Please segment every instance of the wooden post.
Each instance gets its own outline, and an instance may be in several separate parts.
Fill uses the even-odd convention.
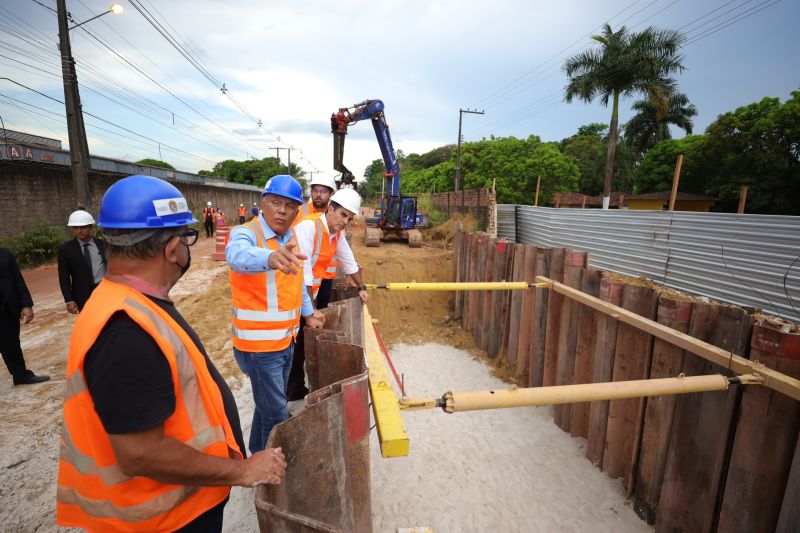
[[[721,531],[717,526],[719,508],[730,456],[732,434],[738,415],[742,386],[732,385],[728,391],[682,395],[678,397],[658,513],[656,519],[656,531],[689,531],[706,532]],[[753,319],[741,308],[710,303],[694,302],[688,334],[734,354],[747,354]],[[733,374],[726,367],[718,366],[693,354],[685,353],[684,375]]]
[[[677,193],[681,170],[683,158],[683,154],[678,154],[676,160],[673,182],[668,211],[673,212]]]
[[[539,289],[536,295],[533,308],[533,317],[530,346],[529,365],[529,375],[528,386],[535,387],[543,386],[544,357],[546,342],[548,307],[552,291]],[[543,272],[550,272],[553,250],[550,248],[536,247],[536,274],[541,276]]]
[[[559,323],[559,336],[557,354],[555,365],[555,385],[573,385],[578,329],[578,316],[581,304],[573,300],[563,301]],[[565,252],[564,283],[580,291],[582,274],[587,262],[587,253],[571,251]],[[554,405],[554,421],[563,431],[569,431],[571,418],[571,404]]]
[[[626,489],[631,493],[635,459],[638,455],[639,438],[644,410],[644,398],[612,401],[609,406],[606,439],[606,446],[603,463],[603,469],[613,478],[623,477]],[[647,379],[649,375],[653,342],[653,337],[645,332],[627,324],[620,324],[618,329],[612,379],[616,381]],[[658,295],[649,287],[633,285],[624,285],[622,292],[622,302],[621,307],[649,319],[654,319],[657,313]]]
[[[582,195],[582,200],[581,207],[582,209],[586,207],[587,200],[588,196],[586,195]]]
[[[551,386],[556,384],[556,375],[561,311],[564,300],[564,296],[558,293],[554,293],[550,295],[546,320],[544,355],[544,362],[542,380],[542,386]],[[565,254],[565,248],[553,248],[550,269],[550,277],[563,283]]]
[[[616,347],[617,334],[619,321],[607,314],[601,312],[597,319],[597,329],[592,374],[592,383],[610,382],[612,377]],[[591,403],[589,415],[589,426],[586,451],[587,459],[599,468],[603,468],[603,460],[606,443],[607,422],[609,405],[609,401],[596,401]],[[617,306],[621,303],[623,283],[613,280],[610,274],[604,272],[601,276],[599,299]]]
[[[740,189],[740,195],[738,208],[737,213],[740,214],[744,214],[745,205],[748,192],[749,188],[748,186],[742,186]]]
[[[800,422],[800,402],[765,387],[745,388],[743,396],[717,530],[734,533],[757,531],[775,531],[783,510],[782,503],[787,500],[781,497],[790,474]],[[785,333],[767,326],[758,325],[754,327],[751,343],[751,359],[758,359],[762,364],[796,378],[800,376],[800,334]],[[797,493],[792,491],[791,495],[797,499]]]
[[[534,307],[537,296],[537,289],[531,288],[523,292],[521,309],[517,356],[516,377],[523,383],[528,383],[530,371],[530,349],[532,336]],[[522,280],[531,283],[535,282],[537,254],[537,247],[525,245],[524,260],[522,271]]]
[[[535,197],[534,206],[538,206],[538,202],[540,189],[541,175],[537,176],[537,181]]]
[[[577,384],[592,383],[592,376],[594,349],[596,338],[596,324],[598,312],[587,306],[580,305],[578,321],[573,383]],[[571,406],[570,435],[577,437],[588,438],[589,403],[576,403]],[[585,268],[582,273],[580,290],[595,297],[599,295],[601,272],[593,268]]]
[[[518,346],[522,320],[521,319],[522,300],[525,291],[511,291],[510,312],[510,317],[507,344],[507,362],[510,376],[514,376],[517,364]],[[511,244],[513,259],[513,263],[511,281],[522,281],[523,277],[524,256],[527,246],[520,244]]]
[[[495,359],[500,352],[503,335],[502,318],[504,308],[503,304],[507,291],[490,291],[489,296],[491,303],[487,330],[486,333],[486,347],[489,358]],[[507,241],[503,240],[497,240],[494,245],[494,263],[492,277],[492,281],[500,281],[506,279],[507,259],[509,251],[509,246]]]
[[[651,525],[655,522],[664,476],[664,472],[672,429],[677,396],[661,396],[647,399],[640,457],[636,476],[634,510],[644,520]],[[684,363],[684,350],[656,337],[654,343],[650,379],[654,379],[678,376],[682,370]],[[662,296],[659,301],[657,322],[683,333],[688,333],[692,307],[691,301],[679,301]]]

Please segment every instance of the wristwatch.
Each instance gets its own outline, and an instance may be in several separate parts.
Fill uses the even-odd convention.
[[[363,291],[367,290],[367,289],[366,285],[360,285],[362,286],[358,286],[358,292]]]

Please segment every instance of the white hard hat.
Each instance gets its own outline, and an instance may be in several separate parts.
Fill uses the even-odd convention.
[[[322,185],[327,187],[334,191],[336,190],[336,186],[335,181],[333,177],[321,175],[318,174],[311,180],[309,186],[318,185]]]
[[[361,204],[361,196],[353,189],[349,188],[345,188],[337,191],[332,195],[331,200],[352,213],[355,214],[359,212]]]
[[[208,201],[207,204],[208,207],[211,207],[212,206],[212,202],[210,201]]]
[[[243,204],[240,204],[240,207],[243,207]]]
[[[78,227],[90,225],[94,225],[95,221],[91,214],[86,211],[82,210],[77,210],[70,214],[67,225],[70,227]]]

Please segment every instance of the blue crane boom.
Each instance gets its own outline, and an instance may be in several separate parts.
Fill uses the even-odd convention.
[[[409,196],[400,196],[400,170],[384,113],[384,103],[380,100],[366,100],[349,107],[341,108],[331,115],[331,129],[334,139],[334,168],[342,174],[340,184],[347,184],[355,187],[355,177],[343,163],[344,143],[349,125],[369,118],[372,123],[384,162],[385,170],[385,185],[381,201],[380,218],[378,222],[381,238],[392,235],[408,241],[410,246],[419,246],[421,242],[421,234],[415,229],[417,221],[416,198]],[[376,245],[375,233],[367,231],[367,245]]]

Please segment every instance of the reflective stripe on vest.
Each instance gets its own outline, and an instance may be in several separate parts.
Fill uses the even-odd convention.
[[[163,310],[144,296],[125,286],[104,279],[87,304],[84,317],[79,317],[71,338],[68,358],[57,494],[57,523],[68,526],[76,526],[95,531],[170,531],[186,525],[202,511],[210,509],[229,496],[229,487],[199,487],[162,483],[149,478],[127,476],[119,467],[109,437],[96,413],[84,376],[83,367],[85,356],[110,318],[117,311],[123,311],[154,339],[170,367],[176,401],[175,410],[163,423],[164,434],[206,454],[225,458],[241,456],[225,413],[219,388],[209,373],[206,359],[185,331]]]
[[[270,352],[286,349],[299,331],[299,313],[302,302],[302,266],[299,274],[288,275],[272,268],[262,272],[238,273],[231,270],[230,277],[233,304],[232,309],[232,334],[234,347],[245,352]],[[276,238],[265,240],[263,231],[258,220],[254,220],[244,225],[254,234],[258,248],[276,250],[281,247]]]
[[[313,220],[315,224],[315,231],[314,248],[311,259],[312,264],[313,288],[313,296],[316,298],[322,279],[331,279],[335,278],[337,265],[335,259],[338,242],[342,232],[337,233],[331,240],[329,232],[323,224],[321,219],[324,215],[318,213],[308,217],[307,220]]]

